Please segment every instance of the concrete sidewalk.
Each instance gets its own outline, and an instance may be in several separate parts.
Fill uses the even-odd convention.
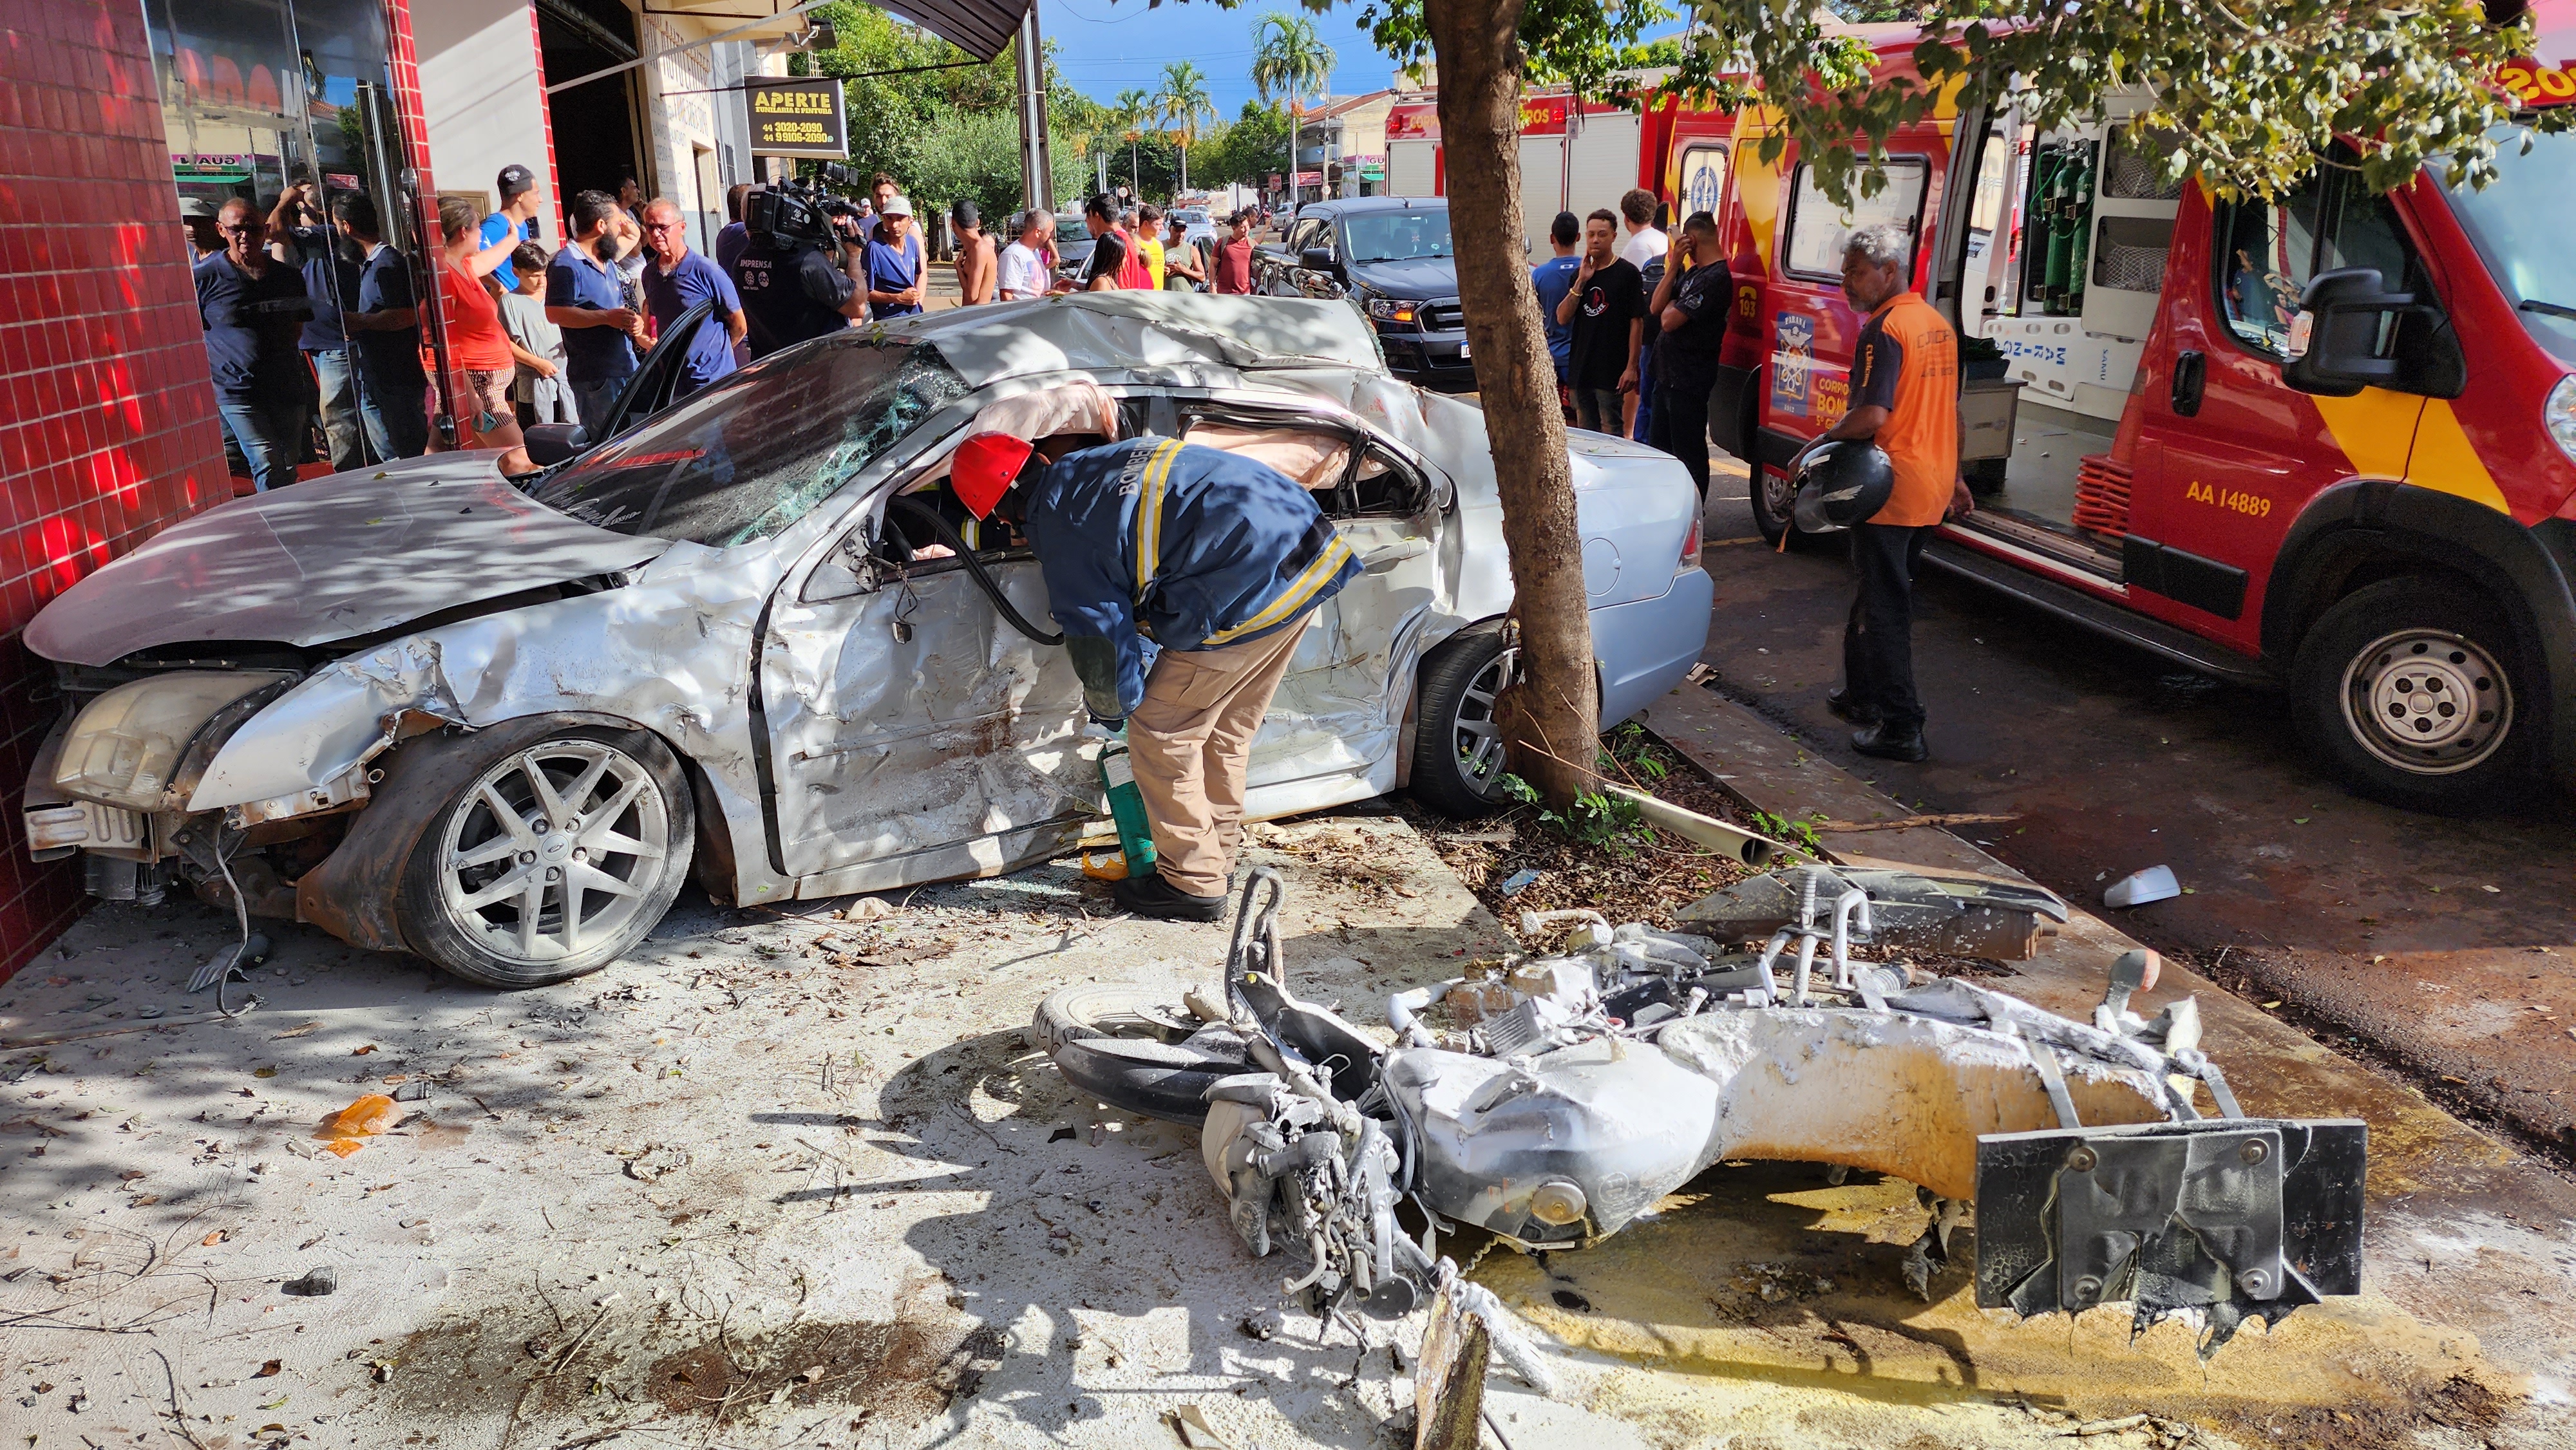
[[[2198,997],[2210,1051],[2251,1115],[2362,1118],[2371,1128],[2366,1292],[2358,1301],[2299,1311],[2273,1342],[2311,1331],[2314,1320],[2364,1327],[2379,1355],[2366,1373],[2356,1365],[2329,1370],[2338,1397],[2438,1421],[2451,1410],[2442,1388],[2463,1372],[2512,1400],[2503,1424],[2532,1444],[2565,1445],[2576,1435],[2569,1367],[2576,1364],[2575,1188],[2553,1170],[2443,1112],[2414,1087],[2336,1052],[2170,959],[2158,987],[2137,1010],[2150,1015],[2181,995]],[[1906,805],[1802,747],[1758,715],[1712,690],[1685,685],[1648,710],[1647,726],[1708,771],[1748,806],[1782,819],[1859,826],[1916,819]],[[2109,962],[2136,943],[2076,901],[2073,921],[2034,959],[1994,986],[2080,1020],[2100,1000]],[[1816,842],[1833,858],[2020,877],[2019,873],[1945,829],[1819,830]],[[2251,1358],[2271,1354],[2275,1346],[2258,1338],[2245,1346]]]

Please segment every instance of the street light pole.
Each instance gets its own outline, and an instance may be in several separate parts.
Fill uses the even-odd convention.
[[[1017,38],[1017,75],[1019,94],[1020,158],[1023,171],[1024,207],[1054,211],[1052,164],[1043,71],[1043,53],[1037,6],[1032,2],[1021,21]]]

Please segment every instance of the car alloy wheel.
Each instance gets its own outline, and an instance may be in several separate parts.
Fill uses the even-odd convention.
[[[2416,774],[2447,775],[2472,769],[2489,758],[2512,733],[2514,703],[2508,674],[2480,643],[2464,635],[2438,629],[2414,628],[2386,634],[2359,651],[2344,670],[2341,695],[2346,725],[2363,748],[2390,766]]]
[[[640,912],[662,910],[664,874],[675,869],[670,805],[645,764],[607,741],[575,737],[544,741],[489,766],[466,792],[467,805],[449,813],[437,860],[438,899],[451,929],[486,955],[513,967],[540,967],[573,958],[634,932]]]
[[[1517,648],[1506,647],[1474,673],[1463,688],[1454,729],[1454,745],[1461,775],[1479,794],[1491,794],[1504,768],[1506,749],[1497,717],[1497,698],[1511,680],[1517,657]]]

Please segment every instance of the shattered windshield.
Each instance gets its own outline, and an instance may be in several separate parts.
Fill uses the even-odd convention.
[[[2467,184],[2449,185],[2445,167],[2437,163],[2428,170],[2444,187],[2456,216],[2522,324],[2540,346],[2561,362],[2576,363],[2576,275],[2569,271],[2565,249],[2576,224],[2576,133],[2528,134],[2511,127],[2495,133],[2497,180],[2481,190]]]
[[[939,408],[969,390],[933,345],[901,339],[853,339],[795,350],[673,410],[573,464],[531,491],[537,501],[585,522],[620,533],[684,540],[719,548],[765,539],[792,525]]]

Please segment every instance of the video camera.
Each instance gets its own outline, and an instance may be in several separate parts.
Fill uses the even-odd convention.
[[[820,164],[815,181],[786,181],[754,193],[746,200],[744,215],[746,231],[769,237],[772,246],[782,251],[805,245],[822,246],[832,241],[835,220],[855,221],[862,215],[856,206],[824,188],[857,185],[860,177],[852,169],[833,161]]]

